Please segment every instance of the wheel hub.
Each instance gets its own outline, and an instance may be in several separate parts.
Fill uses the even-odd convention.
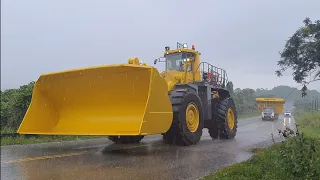
[[[193,132],[197,131],[199,124],[200,117],[199,116],[199,111],[196,105],[192,103],[191,103],[187,106],[186,113],[186,121],[188,129],[192,132]]]
[[[233,110],[230,108],[229,107],[227,114],[227,119],[228,127],[231,129],[233,129],[235,124],[235,119]]]

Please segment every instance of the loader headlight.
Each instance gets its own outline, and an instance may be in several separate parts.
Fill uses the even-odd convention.
[[[188,47],[187,43],[184,43],[183,46],[183,48],[188,48]]]

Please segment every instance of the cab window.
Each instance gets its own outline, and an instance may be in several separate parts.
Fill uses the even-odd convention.
[[[189,59],[194,57],[192,53],[188,53],[183,52],[179,53],[175,53],[169,54],[165,56],[166,60],[166,71],[174,70],[183,72],[184,70],[185,64],[185,60],[189,58]],[[191,72],[193,69],[193,64],[191,64],[188,69],[188,72]]]

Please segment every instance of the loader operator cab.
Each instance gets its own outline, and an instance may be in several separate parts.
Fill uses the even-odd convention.
[[[176,49],[172,49],[168,46],[165,47],[164,57],[159,58],[154,60],[154,65],[158,62],[165,62],[165,71],[161,73],[161,76],[166,79],[169,86],[169,89],[173,88],[173,85],[179,83],[198,82],[202,82],[216,86],[221,86],[219,87],[225,88],[227,83],[227,76],[226,71],[220,68],[214,66],[207,62],[200,62],[200,57],[201,53],[195,50],[194,44],[191,48],[188,48],[188,44],[184,43],[184,44],[177,42],[177,46]],[[184,68],[188,68],[187,70]]]
[[[166,68],[165,71],[170,71],[174,70],[177,71],[184,72],[185,68],[185,62],[191,60],[189,59],[194,58],[194,55],[192,53],[186,52],[179,52],[177,53],[173,53],[165,55]],[[188,72],[191,72],[193,69],[193,64],[191,64],[188,68]]]
[[[195,57],[199,54],[200,56],[200,52],[195,51],[194,45],[192,45],[192,49],[189,49],[187,44],[185,43],[186,44],[177,43],[177,48],[172,50],[171,50],[169,46],[166,46],[165,49],[164,57],[159,58],[154,60],[154,65],[158,62],[165,62],[165,72],[172,71],[184,72],[187,62],[190,62],[188,67],[188,71],[186,72],[193,72],[194,68],[198,68],[193,66],[197,66],[197,62],[198,64],[200,63],[196,61],[197,57]],[[166,60],[160,60],[164,58]]]

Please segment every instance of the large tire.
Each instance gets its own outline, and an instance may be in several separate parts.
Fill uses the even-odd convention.
[[[172,104],[173,112],[173,122],[170,128],[167,132],[163,134],[163,139],[166,143],[171,144],[184,145],[186,146],[196,144],[200,141],[202,135],[202,131],[204,127],[203,109],[201,101],[197,93],[190,89],[180,89],[178,90],[174,90],[169,96]],[[185,115],[188,110],[188,117]],[[187,120],[191,120],[188,123]]]
[[[114,142],[115,143],[123,144],[138,143],[145,137],[141,135],[137,135],[139,136],[108,136],[108,139]]]
[[[231,139],[235,138],[237,131],[237,123],[238,125],[236,107],[234,101],[231,97],[230,97],[220,101],[218,99],[218,101],[213,108],[213,120],[212,125],[209,129],[209,133],[212,138],[217,139],[215,138],[226,139]],[[229,116],[227,115],[230,114]]]

